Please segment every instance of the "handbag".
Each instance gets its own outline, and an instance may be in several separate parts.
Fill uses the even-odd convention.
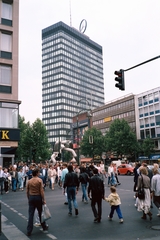
[[[47,220],[51,218],[51,214],[47,205],[45,203],[42,207],[41,221],[42,223]]]
[[[140,189],[139,189],[137,193],[137,197],[141,200],[144,200],[145,198],[145,194],[143,181],[143,177],[141,175],[142,179],[142,185]]]

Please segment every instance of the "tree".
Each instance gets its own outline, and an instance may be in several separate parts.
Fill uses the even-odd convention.
[[[63,149],[62,154],[63,157],[62,160],[66,162],[69,162],[73,157],[71,152],[65,151]]]
[[[91,128],[86,131],[85,132],[82,140],[80,144],[80,148],[81,154],[86,155],[84,156],[89,156],[94,158],[95,155],[100,155],[100,157],[103,151],[104,153],[104,137],[101,132],[102,131],[98,130],[94,127],[92,128]],[[92,136],[93,138],[93,143],[89,143],[89,137]]]
[[[143,153],[144,151],[144,155],[148,157],[149,159],[149,155],[154,152],[154,145],[153,140],[148,137],[146,138],[145,138],[141,146],[142,148]]]
[[[138,148],[138,144],[137,141],[136,136],[132,131],[129,125],[128,126],[128,122],[123,119],[122,120],[118,119],[116,119],[110,126],[109,130],[106,134],[105,137],[105,141],[106,151],[110,151],[116,153],[118,157],[119,156],[130,154],[130,155],[135,154]]]
[[[16,153],[15,155],[16,159],[20,160],[24,159],[26,160],[29,156],[28,147],[26,145],[26,133],[28,132],[28,128],[30,128],[30,124],[29,122],[25,123],[25,118],[20,116],[19,114],[19,122],[20,136],[20,140],[18,144],[18,149],[17,147]]]
[[[41,160],[45,160],[51,157],[50,143],[48,141],[47,132],[46,128],[42,121],[38,118],[31,126],[29,122],[25,123],[25,121],[24,117],[19,116],[19,117],[20,138],[18,149],[17,147],[16,155],[17,160],[25,160],[25,161],[29,159],[38,162]]]
[[[50,149],[50,145],[48,141],[47,132],[46,128],[42,121],[39,119],[38,119],[32,124],[31,128],[31,132],[32,150],[32,154],[33,160],[38,162],[40,159],[45,160],[47,160],[51,155]]]

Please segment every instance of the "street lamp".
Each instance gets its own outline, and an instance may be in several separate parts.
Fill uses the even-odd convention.
[[[78,122],[79,114],[83,111],[87,110],[88,124],[88,128],[90,128],[90,118],[92,117],[92,113],[91,109],[86,109],[88,108],[84,109],[81,109],[77,114],[77,156],[78,166],[79,164],[79,133]],[[82,100],[83,102],[83,100],[87,102],[87,103],[89,107],[89,101],[87,99],[83,98],[82,98],[77,102],[77,106]]]

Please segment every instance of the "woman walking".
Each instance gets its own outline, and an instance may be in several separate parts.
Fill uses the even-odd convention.
[[[150,185],[150,178],[147,176],[148,174],[147,168],[143,166],[142,165],[139,169],[140,174],[138,178],[137,191],[143,187],[144,189],[145,194],[145,198],[142,200],[138,198],[137,205],[137,210],[143,212],[143,216],[141,218],[145,220],[146,219],[148,214],[150,220],[152,220],[152,213],[150,211],[151,202]]]
[[[57,173],[55,168],[53,167],[55,166],[50,166],[49,170],[48,171],[48,176],[51,182],[51,187],[53,191],[54,189],[54,185]]]

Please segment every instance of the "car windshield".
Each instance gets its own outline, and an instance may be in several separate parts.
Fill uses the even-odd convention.
[[[131,168],[133,167],[129,164],[126,164],[126,168]]]

